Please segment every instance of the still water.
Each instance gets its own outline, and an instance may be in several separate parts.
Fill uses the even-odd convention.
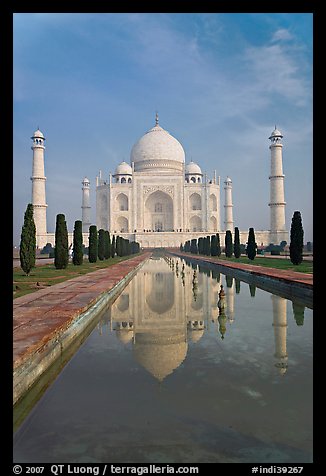
[[[89,336],[35,406],[14,436],[14,462],[81,463],[85,462],[138,463],[228,463],[289,463],[312,462],[312,309],[303,305],[269,293],[232,277],[192,265],[175,257],[172,262],[163,257],[149,260],[138,272],[114,303],[103,313]],[[226,294],[217,307],[222,285]]]

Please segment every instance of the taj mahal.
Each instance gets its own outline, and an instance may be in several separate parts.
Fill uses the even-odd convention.
[[[189,239],[219,233],[223,245],[226,230],[234,231],[232,192],[232,179],[227,176],[222,186],[220,176],[214,171],[212,178],[203,173],[200,165],[192,161],[186,162],[185,152],[180,142],[159,124],[158,114],[156,114],[154,127],[148,130],[131,148],[130,163],[124,161],[119,164],[114,172],[105,177],[99,172],[96,178],[96,223],[92,222],[90,201],[91,185],[90,181],[86,176],[82,182],[82,194],[81,217],[83,225],[83,242],[88,247],[88,233],[90,224],[96,224],[97,228],[107,230],[111,233],[139,243],[142,248],[178,247]],[[284,177],[282,159],[282,133],[275,127],[270,136],[270,204],[270,230],[255,230],[256,241],[258,245],[279,244],[282,240],[289,241],[285,221]],[[44,159],[45,137],[39,129],[32,136],[33,163],[32,176],[32,200],[36,230],[37,247],[42,248],[48,243],[54,244],[55,234],[47,232],[46,205],[46,183]],[[245,244],[248,237],[248,230],[255,223],[248,223],[248,229],[240,231],[240,241]],[[221,186],[224,190],[223,216],[221,216]],[[73,232],[68,232],[69,245],[73,243]]]

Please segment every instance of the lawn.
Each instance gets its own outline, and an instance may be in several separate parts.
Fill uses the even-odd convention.
[[[279,269],[289,270],[298,272],[309,273],[313,273],[313,261],[304,261],[299,265],[293,265],[289,258],[277,258],[256,256],[254,260],[251,260],[244,256],[237,259],[233,257],[234,258],[226,258],[222,255],[216,259],[224,261],[229,261],[235,263],[240,263],[267,267]]]
[[[82,265],[76,266],[69,262],[67,269],[56,269],[54,264],[50,264],[34,267],[29,276],[26,276],[24,272],[19,268],[14,268],[13,273],[13,295],[14,299],[29,293],[35,292],[40,289],[71,279],[75,277],[95,271],[112,265],[135,256],[135,255],[124,257],[117,257],[102,261],[98,261],[95,263],[89,263],[86,257]]]

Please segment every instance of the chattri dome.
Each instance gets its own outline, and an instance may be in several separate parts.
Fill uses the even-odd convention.
[[[115,175],[132,175],[132,169],[130,165],[124,161],[118,165],[115,171]]]
[[[275,125],[275,129],[272,132],[270,137],[268,138],[270,139],[276,137],[280,137],[282,138],[283,136],[280,130],[277,129]]]
[[[34,132],[34,133],[32,137],[34,138],[35,137],[40,138],[44,138],[44,136],[42,132],[38,129]]]
[[[202,173],[201,169],[198,164],[194,163],[196,162],[191,161],[190,163],[186,165],[185,170],[185,174],[189,174],[193,175],[194,174],[198,175],[198,174],[202,175]]]
[[[130,161],[134,163],[135,171],[145,171],[151,173],[156,173],[158,170],[163,171],[177,171],[182,172],[185,159],[185,152],[180,142],[171,135],[158,124],[158,120],[157,118],[156,125],[137,141],[131,151]]]

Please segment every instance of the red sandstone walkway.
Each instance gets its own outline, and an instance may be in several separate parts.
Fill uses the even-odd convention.
[[[313,274],[297,272],[289,270],[284,270],[255,265],[246,264],[240,263],[236,263],[205,256],[198,256],[191,254],[187,253],[177,252],[176,255],[213,263],[223,267],[243,270],[255,275],[262,276],[266,276],[288,282],[300,283],[306,286],[311,287],[313,286]]]
[[[27,356],[34,352],[51,339],[56,333],[69,327],[74,318],[95,304],[101,295],[112,289],[123,278],[143,261],[151,255],[149,251],[135,257],[110,266],[106,268],[83,275],[15,299],[13,303],[13,354],[14,368],[21,364]]]

